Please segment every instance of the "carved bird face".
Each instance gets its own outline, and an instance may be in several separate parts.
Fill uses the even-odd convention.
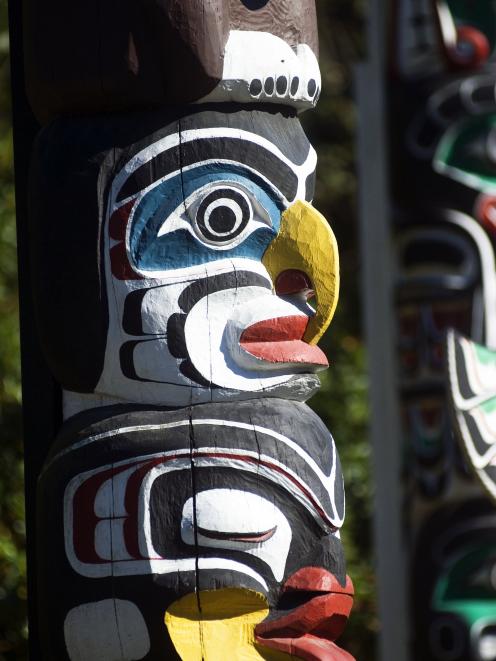
[[[344,493],[340,462],[333,439],[315,414],[306,405],[278,400],[259,399],[253,402],[211,403],[178,410],[129,410],[78,428],[76,444],[71,433],[54,448],[40,481],[40,514],[41,546],[40,597],[54,606],[43,613],[44,629],[53,646],[47,658],[62,658],[66,648],[71,658],[100,659],[113,650],[112,658],[186,659],[188,646],[204,651],[204,659],[225,659],[215,646],[223,639],[231,658],[272,658],[271,648],[301,657],[312,650],[316,659],[320,653],[335,651],[334,641],[344,626],[352,601],[353,589],[346,575],[339,530],[344,520]],[[119,630],[133,632],[124,642],[129,648],[119,649]],[[53,585],[54,572],[63,578]]]
[[[109,196],[104,250],[109,310],[109,330],[104,369],[96,393],[157,404],[182,405],[196,402],[260,396],[260,392],[304,400],[317,388],[315,372],[327,366],[327,360],[315,344],[331,320],[337,300],[338,258],[334,236],[322,216],[308,203],[312,196],[316,157],[296,118],[275,114],[240,111],[227,116],[207,110],[171,126],[163,137],[153,138],[127,162],[113,180]],[[307,296],[316,294],[316,311],[307,302]]]

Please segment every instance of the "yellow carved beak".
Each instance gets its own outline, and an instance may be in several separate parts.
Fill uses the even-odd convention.
[[[279,232],[264,254],[262,261],[277,288],[277,281],[283,272],[294,270],[304,272],[310,281],[316,298],[316,315],[310,319],[303,339],[310,344],[317,344],[332,320],[338,302],[340,278],[339,273],[339,257],[336,239],[329,225],[323,216],[307,202],[297,201],[283,213]]]
[[[266,618],[269,612],[267,600],[262,594],[245,589],[226,588],[214,591],[201,591],[197,594],[188,594],[172,604],[165,613],[165,623],[177,652],[183,661],[262,661],[267,658],[273,661],[291,660],[293,657],[284,653],[269,650],[267,654],[258,651],[255,642],[255,626]]]

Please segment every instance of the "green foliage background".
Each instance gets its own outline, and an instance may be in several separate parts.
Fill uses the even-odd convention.
[[[343,535],[349,567],[357,593],[354,611],[342,644],[361,661],[374,661],[374,642],[377,626],[370,538],[371,492],[369,473],[369,448],[367,442],[367,380],[360,326],[360,304],[357,278],[359,270],[354,145],[355,114],[352,99],[352,65],[363,53],[364,0],[317,0],[321,41],[321,63],[324,91],[317,111],[304,116],[305,127],[319,155],[317,190],[315,205],[330,221],[337,236],[341,254],[342,292],[336,318],[323,341],[332,366],[322,378],[323,388],[310,403],[333,433],[340,451],[347,489],[347,518]],[[26,660],[27,656],[25,544],[23,508],[20,371],[18,328],[14,193],[12,157],[12,134],[10,117],[7,0],[0,0],[0,661]]]

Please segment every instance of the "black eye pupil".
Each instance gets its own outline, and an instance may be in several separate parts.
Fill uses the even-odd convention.
[[[213,210],[209,217],[209,224],[213,231],[222,234],[231,233],[236,224],[236,216],[233,210],[226,206],[221,206]]]
[[[242,192],[233,188],[218,188],[206,195],[201,202],[196,213],[195,224],[201,239],[213,244],[222,245],[227,245],[241,235],[252,218],[252,208],[248,197]]]

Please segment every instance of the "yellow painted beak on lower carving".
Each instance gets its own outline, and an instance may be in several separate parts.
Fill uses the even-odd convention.
[[[255,626],[266,618],[269,613],[268,601],[262,594],[245,589],[227,588],[213,591],[202,591],[184,596],[170,606],[165,613],[165,624],[176,650],[183,661],[264,661],[290,661],[297,658],[274,650],[259,650],[255,642]]]
[[[279,232],[266,251],[262,260],[274,283],[282,272],[293,269],[302,271],[311,279],[316,300],[316,314],[310,320],[303,339],[310,344],[317,344],[332,320],[338,302],[340,278],[339,273],[339,255],[335,236],[325,218],[309,203],[302,201],[297,201],[283,213]]]

